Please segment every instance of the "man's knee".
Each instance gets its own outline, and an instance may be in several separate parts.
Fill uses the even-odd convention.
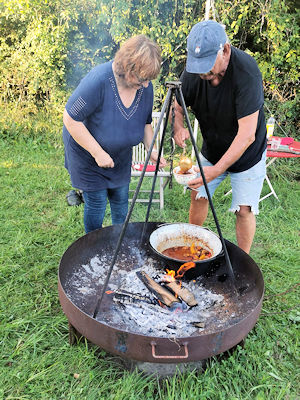
[[[191,194],[191,202],[196,205],[198,206],[207,204],[208,203],[208,199],[204,197],[197,198],[197,194],[199,194],[195,191],[192,191]]]
[[[250,206],[242,205],[240,207],[239,205],[239,210],[235,212],[236,216],[241,218],[245,218],[249,217],[252,213],[251,208]]]

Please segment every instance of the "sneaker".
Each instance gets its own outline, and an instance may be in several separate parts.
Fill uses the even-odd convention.
[[[82,192],[78,192],[75,190],[70,190],[66,196],[67,202],[69,206],[77,206],[84,202],[83,199]]]

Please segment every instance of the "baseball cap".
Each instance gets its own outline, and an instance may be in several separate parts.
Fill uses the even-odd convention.
[[[189,34],[187,40],[187,56],[186,71],[190,73],[197,73],[197,74],[209,72],[214,66],[218,52],[223,47],[227,40],[227,36],[222,25],[212,20],[205,20],[194,25]]]

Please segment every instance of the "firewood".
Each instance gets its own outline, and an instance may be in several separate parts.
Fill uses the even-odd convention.
[[[151,298],[147,296],[143,296],[139,294],[133,293],[120,289],[118,289],[118,290],[114,292],[113,300],[116,302],[123,304],[132,304],[144,302],[145,303],[151,304],[155,304],[155,301],[151,299]]]
[[[170,289],[186,303],[190,306],[190,307],[195,306],[198,304],[192,292],[187,289],[187,288],[180,286],[180,284],[176,281],[172,281],[167,283],[166,282],[165,286]]]
[[[137,275],[139,278],[152,293],[163,303],[167,306],[169,307],[176,303],[180,302],[178,298],[176,298],[173,294],[156,282],[148,275],[143,271],[136,271]]]

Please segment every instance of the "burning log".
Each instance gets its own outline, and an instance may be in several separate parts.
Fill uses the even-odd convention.
[[[171,290],[186,303],[190,306],[190,307],[195,306],[198,304],[192,292],[191,292],[186,288],[181,286],[181,284],[175,280],[165,284],[166,287]]]
[[[173,294],[156,282],[151,278],[145,272],[141,271],[137,271],[136,273],[138,277],[144,284],[148,289],[151,292],[164,304],[169,307],[171,307],[176,303],[180,303],[180,301]]]

